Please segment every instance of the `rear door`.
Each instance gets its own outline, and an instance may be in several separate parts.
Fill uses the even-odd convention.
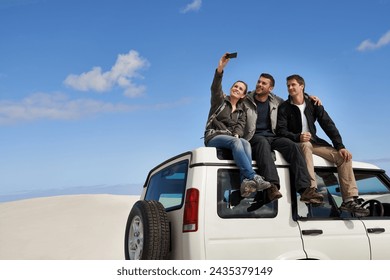
[[[309,218],[306,220],[300,219],[299,224],[301,231],[305,251],[310,259],[322,259],[345,260],[357,259],[368,260],[370,259],[370,249],[368,239],[364,225],[359,219],[341,219],[321,218],[317,219]]]
[[[239,192],[239,173],[237,169],[230,167],[208,167],[206,196],[204,213],[205,217],[204,227],[205,235],[205,251],[207,259],[302,259],[306,257],[304,253],[298,224],[292,220],[289,196],[289,191],[288,170],[283,168],[279,172],[282,188],[283,197],[276,202],[266,204],[262,206],[254,204],[254,199],[241,199]]]
[[[298,220],[301,231],[305,251],[309,258],[318,259],[348,259],[358,259],[367,260],[371,258],[370,245],[365,225],[359,218],[354,217],[349,213],[344,211],[342,212],[338,209],[342,202],[337,172],[333,167],[328,169],[316,170],[318,187],[319,191],[324,195],[324,204],[318,207],[307,206],[306,204],[299,202],[299,196],[297,197],[298,213],[299,218]]]
[[[183,236],[182,232],[183,210],[187,181],[190,158],[191,154],[184,154],[183,156],[175,158],[153,170],[153,174],[148,178],[147,187],[143,190],[146,192],[144,198],[146,200],[157,200],[163,205],[167,213],[170,222],[171,242],[171,247],[170,258],[175,259],[183,259]],[[197,258],[201,258],[200,256],[196,256]]]

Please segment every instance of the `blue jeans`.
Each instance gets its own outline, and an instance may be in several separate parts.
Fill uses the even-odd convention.
[[[206,146],[209,147],[224,148],[232,151],[233,157],[240,171],[241,177],[249,179],[253,179],[255,174],[256,174],[252,167],[252,154],[251,147],[250,143],[246,140],[242,138],[237,138],[233,136],[225,135],[218,135],[209,140]]]

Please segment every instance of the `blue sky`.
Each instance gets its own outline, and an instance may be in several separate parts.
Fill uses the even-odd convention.
[[[271,73],[276,79],[275,93],[284,98],[288,96],[285,84],[285,77],[296,72],[305,78],[307,91],[321,98],[326,109],[332,116],[342,134],[346,146],[353,154],[355,160],[369,161],[390,172],[390,155],[388,123],[390,116],[389,68],[390,54],[390,0],[321,1],[303,0],[246,1],[218,0],[171,0],[167,1],[133,0],[0,0],[0,195],[27,190],[39,190],[143,183],[149,169],[171,156],[204,145],[201,138],[209,107],[210,83],[219,59],[224,52],[238,51],[238,58],[230,61],[226,69],[223,84],[226,89],[237,79],[245,80],[253,89],[261,71]]]

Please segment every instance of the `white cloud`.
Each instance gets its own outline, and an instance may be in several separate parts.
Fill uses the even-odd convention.
[[[187,13],[192,11],[196,11],[200,10],[202,4],[202,0],[193,0],[193,2],[189,4],[184,8],[180,11],[183,13]]]
[[[188,104],[190,100],[185,98],[167,103],[148,104],[147,106],[133,105],[122,103],[114,103],[104,102],[92,99],[71,99],[68,95],[60,93],[49,94],[47,93],[35,93],[19,101],[0,101],[0,125],[7,125],[22,122],[29,122],[39,120],[78,120],[87,117],[105,113],[124,113],[142,110],[165,110],[170,109]]]
[[[149,66],[149,62],[140,56],[138,52],[132,50],[126,54],[120,54],[111,70],[106,72],[103,72],[101,67],[94,67],[88,72],[77,75],[71,74],[65,79],[64,84],[74,89],[82,91],[89,91],[106,92],[112,89],[113,87],[118,86],[124,89],[125,96],[132,97],[136,97],[141,95],[145,92],[146,88],[145,86],[139,86],[134,83],[134,78],[142,77],[138,72],[143,69],[147,68]]]
[[[20,101],[0,101],[0,125],[8,124],[27,121],[32,121],[41,119],[60,120],[75,120],[100,113],[123,112],[127,112],[137,110],[137,106],[132,106],[125,104],[118,103],[118,104],[103,102],[91,99],[70,99],[67,95],[58,93],[54,94],[38,93],[27,97]]]
[[[378,49],[387,45],[390,44],[390,30],[382,36],[376,43],[368,39],[362,42],[357,48],[357,50],[362,52],[365,51]]]

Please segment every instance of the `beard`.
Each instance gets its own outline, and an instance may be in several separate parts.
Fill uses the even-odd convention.
[[[260,89],[256,89],[255,94],[256,92],[256,95],[260,97],[267,96],[268,94],[269,93]]]

